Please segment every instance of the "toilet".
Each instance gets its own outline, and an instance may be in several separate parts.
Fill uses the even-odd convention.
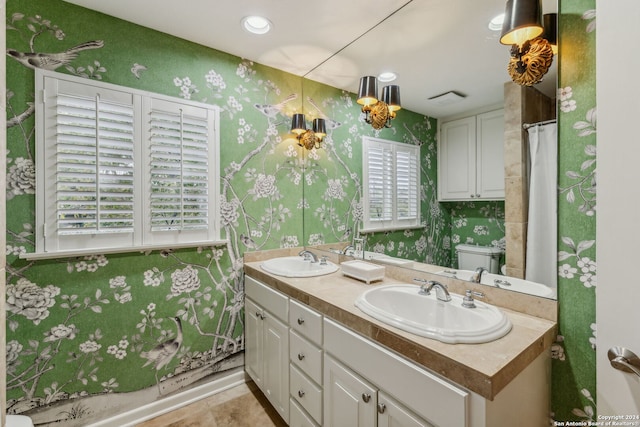
[[[462,244],[456,246],[456,250],[458,257],[458,269],[463,270],[469,270],[473,271],[479,267],[483,267],[488,271],[486,272],[497,274],[499,271],[500,257],[504,252],[502,249],[491,246],[486,246]]]
[[[35,427],[31,420],[28,416],[18,415],[6,415],[6,420],[5,427]]]

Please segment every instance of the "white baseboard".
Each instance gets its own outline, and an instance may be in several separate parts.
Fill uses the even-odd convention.
[[[142,422],[172,411],[216,394],[247,382],[248,378],[243,370],[237,372],[224,377],[189,389],[175,395],[166,397],[162,399],[132,410],[101,421],[90,426],[92,427],[130,427]]]

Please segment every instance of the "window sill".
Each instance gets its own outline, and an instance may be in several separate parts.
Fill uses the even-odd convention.
[[[399,226],[381,227],[377,227],[367,228],[359,230],[360,233],[364,234],[380,232],[400,231],[407,230],[420,229],[424,228],[424,225],[417,225],[413,226]]]
[[[95,249],[51,252],[27,253],[20,254],[19,258],[27,260],[39,260],[77,257],[81,256],[96,255],[115,254],[137,252],[142,252],[158,250],[175,249],[199,247],[206,247],[226,245],[229,240],[216,240],[214,241],[204,241],[189,243],[173,244],[151,245],[132,247]]]

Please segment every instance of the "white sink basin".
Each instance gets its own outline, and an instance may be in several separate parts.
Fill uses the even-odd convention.
[[[393,285],[379,286],[365,292],[356,300],[355,305],[365,313],[380,321],[417,335],[438,340],[447,343],[483,343],[495,340],[504,336],[511,330],[511,323],[507,316],[497,308],[476,300],[476,308],[468,308],[462,307],[463,296],[451,294],[452,300],[448,302],[443,302],[436,299],[435,291],[428,295],[420,295],[418,286],[409,284]]]
[[[481,278],[481,284],[500,288],[542,297],[551,298],[556,298],[555,290],[543,284],[522,279],[490,273],[484,272]],[[462,280],[470,281],[474,271],[449,269],[441,271],[437,273],[449,277],[455,277]]]
[[[310,277],[319,276],[332,273],[338,270],[339,266],[329,261],[324,264],[317,262],[306,261],[302,256],[289,256],[270,259],[261,263],[261,268],[269,273],[286,277]]]

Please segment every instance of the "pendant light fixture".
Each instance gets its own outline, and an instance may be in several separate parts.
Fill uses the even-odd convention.
[[[508,71],[513,81],[518,84],[530,86],[541,81],[551,65],[553,58],[553,51],[547,39],[540,37],[543,33],[544,29],[541,21],[542,9],[540,0],[507,0],[504,20],[500,39],[500,43],[511,46],[511,57],[508,67]]]
[[[388,85],[383,88],[381,97],[378,100],[378,88],[376,76],[365,76],[360,79],[357,101],[358,104],[362,105],[361,111],[365,114],[365,122],[372,125],[373,129],[380,129],[384,127],[391,128],[391,120],[396,117],[396,111],[401,110],[400,89],[398,85]]]

